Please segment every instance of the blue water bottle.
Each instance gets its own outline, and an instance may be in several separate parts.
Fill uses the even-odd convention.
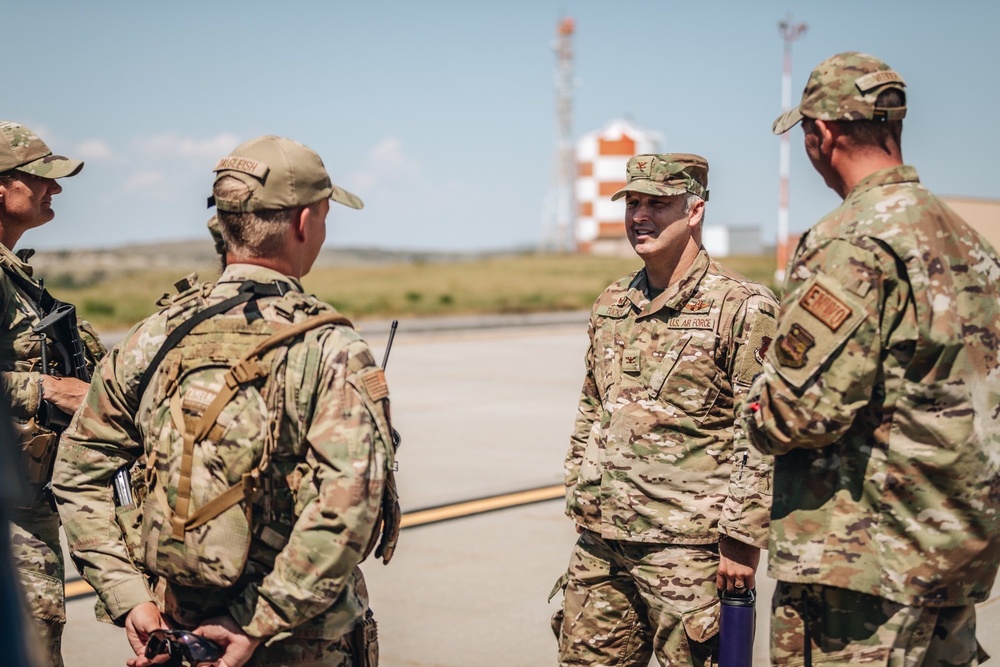
[[[718,667],[751,667],[753,660],[753,648],[755,629],[755,591],[751,589],[743,593],[733,592],[722,592],[721,597],[719,658]]]

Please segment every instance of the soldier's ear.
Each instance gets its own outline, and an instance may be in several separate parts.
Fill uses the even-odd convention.
[[[835,143],[842,133],[838,122],[831,122],[817,119],[813,121],[814,131],[817,135],[819,140],[819,148],[822,155],[829,155]]]
[[[700,198],[695,198],[689,209],[688,214],[689,217],[688,226],[695,230],[701,224],[704,216],[705,201]]]
[[[291,221],[292,233],[297,241],[302,242],[306,239],[307,233],[307,229],[310,213],[308,207],[300,207],[294,210]]]

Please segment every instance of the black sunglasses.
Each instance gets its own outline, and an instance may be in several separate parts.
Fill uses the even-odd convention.
[[[213,662],[219,660],[223,654],[223,649],[219,644],[209,639],[191,632],[182,630],[165,630],[159,629],[151,632],[147,641],[144,657],[151,658],[161,655],[170,655],[172,659],[168,664],[181,664],[182,657],[193,665],[205,662]]]

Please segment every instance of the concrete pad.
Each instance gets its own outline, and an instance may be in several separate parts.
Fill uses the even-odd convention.
[[[387,369],[394,423],[402,434],[399,481],[404,511],[562,482],[562,466],[582,381],[586,317],[570,323],[531,321],[531,327],[438,331],[425,323],[419,333],[402,321]],[[561,501],[552,501],[404,530],[397,553],[388,567],[373,559],[363,564],[380,630],[383,667],[512,667],[556,664],[555,641],[548,622],[559,601],[545,602],[550,590],[567,565],[576,536],[571,522],[563,515]],[[70,602],[64,652],[67,667],[103,667],[123,664],[131,654],[123,630],[94,621],[92,598]],[[758,622],[754,665],[767,665],[769,605],[774,583],[761,572],[758,578]],[[980,608],[979,639],[991,654],[1000,656],[1000,610],[996,592]],[[386,327],[374,324],[362,328],[380,359]]]

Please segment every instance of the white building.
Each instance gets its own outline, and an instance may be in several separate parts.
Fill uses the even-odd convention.
[[[611,196],[626,184],[626,169],[629,158],[638,154],[657,153],[662,139],[658,134],[638,128],[625,120],[615,120],[600,130],[583,135],[576,144],[577,173],[575,195],[578,208],[575,235],[578,252],[598,254],[626,254],[632,252],[625,235],[624,222],[624,200],[611,201]]]

